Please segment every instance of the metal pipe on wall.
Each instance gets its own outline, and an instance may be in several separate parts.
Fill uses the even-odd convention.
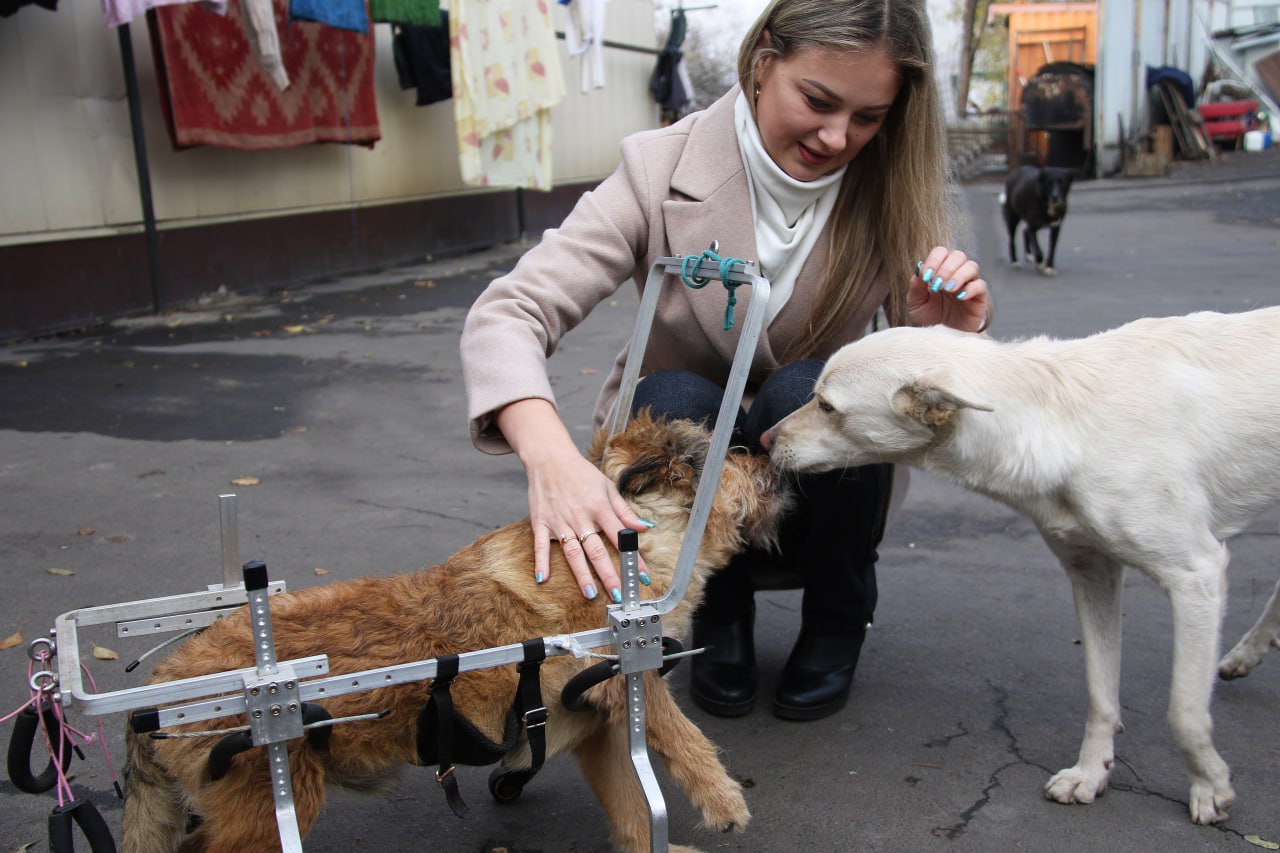
[[[125,22],[117,27],[117,31],[127,96],[140,199],[146,237],[149,279],[153,311],[158,313],[164,306],[161,265],[159,256],[158,235],[153,205],[145,137],[129,23]]]

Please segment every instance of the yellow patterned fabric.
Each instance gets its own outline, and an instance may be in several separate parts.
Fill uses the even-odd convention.
[[[453,100],[462,176],[467,185],[522,187],[549,190],[552,184],[551,120],[550,109],[564,96],[564,86],[549,0],[452,0],[449,17]]]

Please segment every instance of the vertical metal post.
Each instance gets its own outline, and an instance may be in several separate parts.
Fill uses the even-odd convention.
[[[250,561],[243,566],[243,578],[247,596],[258,677],[246,686],[246,698],[254,744],[266,746],[278,830],[283,853],[302,853],[302,843],[296,815],[294,795],[287,753],[287,737],[302,735],[300,703],[297,699],[297,682],[291,669],[282,670],[277,660],[269,608],[267,569],[262,561]]]
[[[164,306],[161,265],[159,257],[158,236],[152,198],[149,168],[139,95],[138,84],[130,31],[130,26],[127,22],[117,27],[117,31],[127,96],[142,214],[145,229],[152,310],[158,313]]]
[[[240,561],[238,543],[238,526],[235,494],[224,494],[219,496],[221,560],[223,571],[223,588],[231,588],[241,583]]]
[[[610,618],[616,629],[621,672],[625,680],[627,693],[629,747],[633,768],[641,787],[650,815],[650,853],[665,853],[668,849],[668,823],[665,802],[648,752],[644,692],[644,674],[661,666],[661,632],[658,626],[660,616],[653,607],[640,601],[638,581],[639,565],[637,532],[624,528],[618,536],[623,585],[623,602],[610,608]]]

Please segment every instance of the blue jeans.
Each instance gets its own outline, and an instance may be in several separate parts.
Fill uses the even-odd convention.
[[[796,477],[797,507],[781,523],[781,555],[752,550],[736,556],[728,567],[714,574],[707,584],[705,601],[696,618],[722,624],[737,621],[749,615],[755,591],[751,568],[763,561],[782,561],[803,578],[802,626],[813,634],[861,635],[873,617],[877,596],[875,569],[878,545],[883,535],[892,479],[892,465],[874,465]],[[824,362],[805,359],[779,368],[759,388],[749,411],[738,410],[732,442],[763,454],[759,439],[765,430],[808,401]],[[649,408],[655,416],[703,421],[713,428],[725,390],[706,378],[688,371],[670,370],[649,375],[637,384],[631,411]]]

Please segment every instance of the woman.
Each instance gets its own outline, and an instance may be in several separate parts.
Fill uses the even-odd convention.
[[[892,324],[945,325],[981,332],[991,320],[988,293],[976,262],[947,247],[946,157],[924,0],[773,0],[744,39],[739,58],[739,84],[710,107],[665,128],[624,139],[621,165],[506,275],[490,284],[469,313],[461,344],[473,440],[482,451],[517,453],[528,477],[536,581],[548,577],[550,548],[561,548],[585,596],[604,592],[620,601],[620,582],[608,546],[620,528],[645,528],[607,480],[582,456],[556,412],[545,363],[562,337],[630,277],[641,288],[656,257],[697,254],[718,240],[720,255],[757,260],[772,286],[766,325],[751,368],[745,410],[739,413],[736,440],[757,452],[762,432],[805,401],[825,357],[864,333],[879,308]],[[695,702],[711,713],[734,717],[752,710],[758,678],[753,641],[753,566],[778,559],[804,577],[800,633],[781,676],[773,711],[786,719],[817,719],[843,708],[876,599],[874,566],[891,485],[887,465],[801,478],[802,508],[785,524],[780,557],[747,552],[712,579],[695,620],[693,643],[710,649],[693,659],[692,691]],[[669,288],[659,306],[632,408],[651,407],[657,415],[715,420],[738,334],[724,331],[724,289]],[[595,426],[604,425],[618,390],[626,352],[620,353],[596,403]]]

